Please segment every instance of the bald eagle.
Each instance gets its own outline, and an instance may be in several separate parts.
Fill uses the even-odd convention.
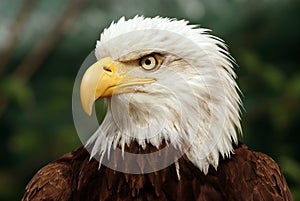
[[[202,200],[230,200],[234,201],[249,200],[292,200],[291,194],[284,177],[276,163],[267,155],[253,151],[239,141],[237,135],[241,132],[240,119],[240,105],[239,90],[235,80],[234,61],[222,40],[209,34],[209,30],[188,23],[188,21],[157,17],[151,18],[137,16],[129,20],[121,19],[104,30],[95,48],[96,62],[85,71],[80,84],[80,98],[83,111],[88,115],[93,114],[94,102],[101,98],[105,99],[107,106],[107,113],[102,123],[83,146],[74,150],[42,168],[34,176],[26,187],[22,201],[35,200],[89,200],[94,201],[103,200]]]

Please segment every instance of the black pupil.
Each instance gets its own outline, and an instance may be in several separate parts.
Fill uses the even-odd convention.
[[[150,59],[146,59],[145,62],[146,65],[150,65],[151,64],[151,60]]]

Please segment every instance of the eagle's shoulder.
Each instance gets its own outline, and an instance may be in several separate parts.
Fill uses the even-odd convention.
[[[72,193],[72,189],[74,172],[73,164],[77,157],[83,154],[79,154],[84,151],[82,147],[79,147],[81,148],[76,149],[71,152],[67,153],[57,160],[50,163],[43,167],[35,174],[26,187],[25,191],[22,198],[22,201],[49,200],[61,200],[59,201],[69,200]]]
[[[220,164],[220,172],[225,172],[227,182],[231,184],[230,189],[233,195],[239,195],[241,200],[247,199],[248,200],[281,200],[287,201],[292,200],[292,196],[285,179],[282,173],[280,168],[273,159],[269,156],[265,154],[251,150],[245,144],[240,144],[235,150],[234,155],[229,159]]]

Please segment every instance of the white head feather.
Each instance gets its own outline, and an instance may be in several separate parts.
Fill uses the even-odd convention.
[[[135,71],[134,74],[143,77],[153,77],[157,80],[155,83],[137,87],[137,90],[142,90],[147,93],[139,93],[121,94],[107,98],[108,110],[105,118],[100,127],[89,140],[86,146],[92,149],[91,156],[96,157],[101,161],[104,153],[118,146],[123,148],[134,140],[144,148],[148,143],[158,147],[165,140],[178,149],[182,149],[184,143],[189,143],[190,146],[186,154],[191,162],[206,174],[210,165],[217,168],[220,154],[223,158],[229,156],[233,151],[233,143],[237,143],[237,134],[236,127],[240,132],[240,113],[239,109],[240,101],[231,58],[222,40],[208,34],[208,30],[193,25],[189,25],[187,21],[156,17],[152,18],[137,17],[126,21],[123,17],[116,23],[112,23],[101,35],[100,41],[97,42],[96,55],[98,59],[108,56],[120,61],[136,59],[150,52],[161,52],[165,55],[164,66],[154,72],[146,72]]]

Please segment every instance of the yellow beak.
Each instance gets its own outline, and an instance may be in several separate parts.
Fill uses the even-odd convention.
[[[91,115],[93,106],[93,104],[97,99],[114,95],[115,94],[135,92],[132,88],[127,88],[130,86],[146,84],[155,82],[155,79],[149,78],[137,78],[126,75],[129,71],[130,67],[125,66],[125,64],[118,62],[114,62],[109,56],[100,60],[87,69],[82,79],[80,87],[80,95],[82,107],[86,114]]]

